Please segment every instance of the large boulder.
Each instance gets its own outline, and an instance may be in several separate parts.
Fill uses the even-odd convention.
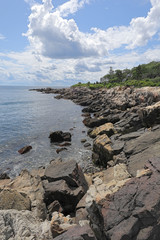
[[[158,240],[160,232],[160,219],[159,221],[160,212],[159,208],[160,202],[160,190],[159,186],[160,182],[160,158],[149,160],[146,167],[151,168],[147,171],[143,171],[145,174],[139,174],[138,177],[129,180],[125,182],[118,191],[112,194],[108,194],[103,198],[92,201],[90,205],[88,205],[88,211],[90,216],[91,222],[91,226],[98,240],[119,240],[130,239],[147,240],[151,239]]]
[[[52,182],[60,180],[65,180],[68,185],[73,187],[77,187],[82,186],[82,187],[85,193],[86,192],[88,188],[88,186],[83,173],[81,169],[77,163],[73,160],[70,160],[66,162],[56,162],[49,165],[48,166],[45,171],[43,179],[45,180],[46,179],[50,182]]]
[[[57,131],[50,133],[49,137],[51,142],[52,143],[56,142],[60,142],[71,141],[71,134],[68,132]]]

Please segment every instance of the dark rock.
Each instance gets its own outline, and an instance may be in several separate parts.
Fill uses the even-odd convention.
[[[84,147],[90,147],[91,145],[91,144],[87,142],[87,143],[84,144]]]
[[[45,192],[44,196],[44,200],[47,206],[49,205],[56,200],[59,202],[63,209],[63,212],[66,214],[71,213],[75,211],[75,208],[80,199],[83,197],[84,193],[82,187],[74,188],[70,188],[64,180],[60,180],[55,182],[49,182],[45,180],[44,182],[43,180],[43,184]]]
[[[76,187],[82,186],[84,190],[84,192],[86,192],[88,188],[88,186],[81,169],[76,162],[77,161],[71,160],[70,161],[64,162],[59,162],[50,164],[46,169],[44,174],[44,178],[42,179],[46,179],[50,182],[61,180],[65,180],[67,184],[71,186]]]
[[[58,142],[71,141],[71,134],[68,132],[57,131],[55,132],[50,133],[49,137],[51,142],[51,143]]]
[[[81,143],[84,143],[88,140],[85,139],[81,139]]]
[[[67,146],[71,146],[71,143],[69,142],[64,142],[58,145],[61,147]]]
[[[28,152],[32,149],[32,146],[26,146],[17,151],[21,154],[24,154]]]
[[[62,205],[61,207],[60,203],[56,200],[54,201],[49,205],[48,206],[47,208],[50,215],[51,216],[53,212],[56,212],[54,211],[58,212],[62,212],[63,210]]]
[[[56,149],[56,153],[58,154],[62,151],[67,150],[67,148],[58,148],[60,149]]]
[[[5,173],[1,172],[3,173],[0,172],[0,180],[5,179],[10,179],[10,178],[7,173],[3,172]]]

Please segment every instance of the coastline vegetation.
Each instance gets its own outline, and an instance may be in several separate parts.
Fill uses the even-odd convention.
[[[82,83],[80,82],[72,86],[73,87],[87,87],[92,89],[96,88],[100,88],[104,87],[109,88],[119,86],[126,86],[143,87],[148,86],[153,87],[160,86],[160,62],[156,62],[154,61],[147,64],[138,65],[138,66],[131,69],[127,69],[121,70],[118,69],[114,71],[111,66],[109,73],[102,77],[99,82],[91,83],[90,82],[86,83]]]

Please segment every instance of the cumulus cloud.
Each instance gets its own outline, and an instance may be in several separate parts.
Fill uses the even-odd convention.
[[[112,27],[105,30],[98,29],[93,27],[90,33],[84,33],[79,30],[77,24],[73,18],[66,18],[69,14],[73,14],[85,5],[89,3],[89,0],[71,0],[55,8],[53,7],[52,0],[42,0],[42,4],[35,4],[31,9],[31,14],[29,18],[28,32],[24,35],[27,36],[31,45],[35,50],[38,53],[51,58],[57,58],[61,59],[100,56],[107,56],[109,51],[123,46],[128,49],[133,49],[137,47],[145,45],[160,29],[160,0],[151,0],[152,6],[146,17],[133,18],[128,26]]]

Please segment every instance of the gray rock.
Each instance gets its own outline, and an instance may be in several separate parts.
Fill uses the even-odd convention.
[[[53,240],[50,230],[50,224],[48,221],[42,222],[37,220],[37,219],[33,213],[29,211],[8,210],[0,210],[0,239],[3,240],[31,240],[35,239],[42,240]]]

